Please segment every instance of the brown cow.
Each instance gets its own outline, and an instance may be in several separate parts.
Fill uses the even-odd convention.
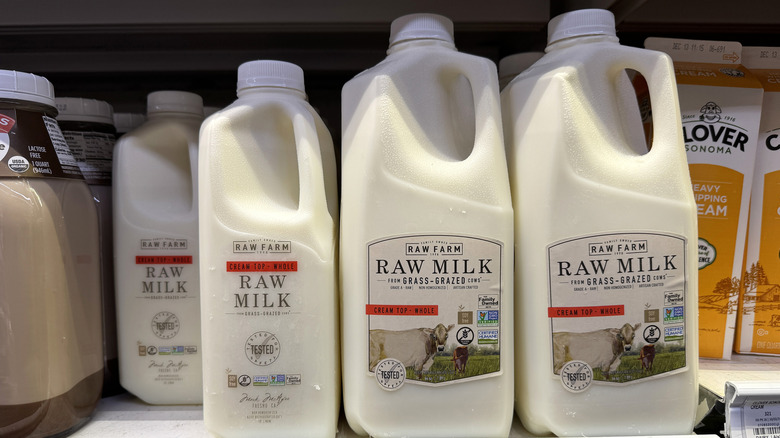
[[[642,369],[648,371],[652,370],[653,363],[656,352],[655,351],[655,347],[653,344],[649,344],[643,346],[640,352],[640,361]]]
[[[428,371],[433,364],[435,354],[444,350],[448,337],[448,332],[452,330],[454,324],[446,326],[439,324],[433,328],[419,328],[397,331],[379,329],[369,330],[369,370],[373,372],[377,364],[385,358],[393,358],[403,363],[404,367],[412,367],[419,379],[424,371]]]
[[[467,346],[459,346],[454,350],[453,354],[453,358],[451,359],[454,363],[455,371],[457,373],[465,373],[465,368],[469,355]]]

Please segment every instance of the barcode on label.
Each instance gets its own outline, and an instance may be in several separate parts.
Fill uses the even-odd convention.
[[[759,438],[759,436],[778,435],[780,435],[780,427],[756,427],[758,428],[753,428],[753,432],[756,436],[756,438]]]

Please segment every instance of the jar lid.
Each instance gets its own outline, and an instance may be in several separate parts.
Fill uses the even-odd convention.
[[[57,117],[57,121],[77,121],[99,123],[113,125],[114,123],[112,106],[107,102],[99,100],[73,97],[59,97],[54,99],[59,113]]]
[[[113,118],[117,133],[125,133],[131,131],[145,122],[146,118],[143,114],[139,113],[114,113]]]
[[[53,86],[46,78],[29,73],[7,70],[0,70],[0,98],[9,99],[14,99],[23,101],[39,103],[56,108],[54,97],[54,90]]]

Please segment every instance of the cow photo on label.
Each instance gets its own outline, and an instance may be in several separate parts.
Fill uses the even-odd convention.
[[[433,364],[436,353],[444,350],[448,338],[448,334],[455,325],[444,326],[440,323],[434,328],[417,328],[397,331],[380,329],[370,330],[370,357],[369,370],[373,372],[378,363],[385,358],[393,358],[403,363],[406,368],[412,367],[419,379],[424,371],[428,371]]]
[[[641,322],[634,325],[626,323],[620,328],[607,328],[599,330],[581,333],[567,332],[553,332],[553,347],[554,373],[559,374],[562,367],[568,362],[574,360],[580,360],[589,364],[594,370],[600,369],[605,379],[609,380],[609,374],[617,370],[623,354],[631,350],[636,330],[640,328]]]

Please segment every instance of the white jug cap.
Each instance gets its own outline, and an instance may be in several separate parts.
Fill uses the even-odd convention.
[[[114,113],[113,118],[117,133],[125,133],[131,131],[145,122],[146,118],[143,114],[139,113]]]
[[[55,99],[57,109],[59,113],[56,119],[59,121],[78,121],[99,123],[113,125],[114,123],[112,106],[108,103],[100,100],[69,97],[59,97]]]
[[[428,39],[434,39],[454,43],[454,29],[453,22],[448,18],[437,14],[419,13],[402,16],[396,19],[391,23],[390,42],[390,46],[407,40]]]
[[[202,98],[198,95],[193,93],[181,91],[169,91],[155,91],[147,95],[147,115],[163,112],[176,112],[193,114],[203,116],[203,103]]]
[[[545,54],[542,52],[524,52],[506,56],[500,59],[498,67],[498,72],[500,77],[513,76],[517,75],[525,70],[541,58]]]
[[[29,73],[20,72],[9,70],[0,70],[0,98],[11,99],[40,103],[53,107],[55,107],[55,98],[53,85],[46,78]]]
[[[295,89],[305,93],[303,70],[298,66],[289,62],[269,60],[258,60],[242,63],[238,69],[238,74],[237,91],[241,91],[249,88],[262,87],[275,87]]]
[[[569,12],[559,15],[550,20],[548,24],[548,45],[561,40],[580,36],[599,35],[616,36],[614,15],[610,11],[603,9],[583,9]]]

